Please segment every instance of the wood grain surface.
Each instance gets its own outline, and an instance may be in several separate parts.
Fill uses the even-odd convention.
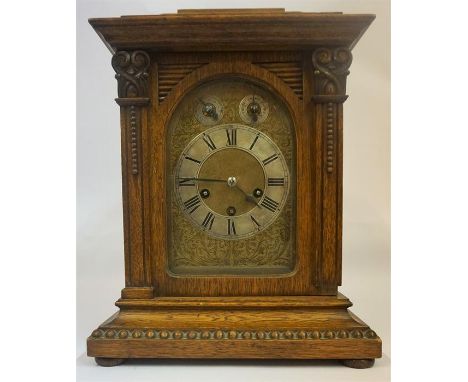
[[[331,46],[343,45],[352,48],[376,16],[355,14],[287,12],[275,10],[237,11],[233,10],[213,10],[200,12],[183,12],[176,14],[133,16],[114,18],[99,18],[89,19],[90,23],[112,52],[138,47],[150,51],[210,51],[273,50],[305,50],[324,45]]]

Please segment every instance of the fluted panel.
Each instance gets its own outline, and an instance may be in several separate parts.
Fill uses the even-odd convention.
[[[285,82],[294,92],[301,100],[303,96],[303,83],[302,66],[300,62],[256,62],[255,64],[262,67],[267,70],[273,73]]]
[[[158,64],[158,96],[159,102],[162,102],[171,91],[182,79],[195,70],[206,64],[200,63],[184,63],[180,64]]]

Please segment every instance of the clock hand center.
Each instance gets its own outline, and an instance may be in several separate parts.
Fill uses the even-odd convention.
[[[237,178],[234,176],[230,176],[229,178],[228,176],[227,183],[229,187],[235,187],[237,184]]]

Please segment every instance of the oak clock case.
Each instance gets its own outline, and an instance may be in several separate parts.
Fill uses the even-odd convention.
[[[115,366],[130,358],[237,358],[338,359],[351,368],[372,367],[375,358],[381,357],[381,342],[374,330],[347,309],[353,304],[337,290],[341,282],[343,104],[346,99],[346,79],[352,59],[351,51],[375,16],[289,12],[279,9],[248,10],[181,10],[177,14],[95,19],[89,21],[111,51],[118,87],[118,103],[121,113],[122,171],[124,226],[125,286],[117,303],[119,311],[95,329],[87,341],[88,353],[101,366]]]

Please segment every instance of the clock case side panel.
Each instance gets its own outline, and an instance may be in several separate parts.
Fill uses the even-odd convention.
[[[158,65],[177,64],[182,66],[192,64],[195,68],[176,84],[165,97],[157,102],[153,102],[149,115],[151,129],[150,150],[152,168],[150,172],[151,196],[151,253],[153,281],[156,296],[179,296],[290,295],[335,294],[336,290],[324,289],[316,286],[313,273],[317,243],[314,242],[314,228],[312,216],[315,210],[312,183],[312,161],[308,147],[310,140],[310,128],[306,126],[302,101],[285,82],[270,71],[253,63],[267,61],[271,62],[297,60],[303,63],[302,54],[273,52],[256,55],[251,53],[209,54],[154,54],[151,72],[157,72]],[[311,174],[310,176],[302,176],[297,184],[297,217],[298,225],[297,238],[297,267],[292,275],[273,277],[179,277],[173,277],[167,271],[167,239],[166,170],[166,127],[176,107],[186,93],[203,83],[223,76],[242,77],[258,83],[272,91],[286,104],[292,116],[296,131],[296,174]],[[152,75],[152,93],[159,91],[156,75]]]
[[[117,51],[112,58],[112,65],[116,73],[118,88],[118,97],[115,102],[120,106],[121,132],[122,186],[125,270],[125,287],[122,291],[122,298],[134,298],[138,299],[153,298],[153,293],[148,240],[150,233],[148,223],[149,219],[147,206],[148,204],[149,186],[147,174],[148,164],[148,159],[145,155],[148,138],[148,110],[151,100],[148,96],[148,85],[150,58],[146,52],[141,50]]]
[[[342,267],[342,210],[343,188],[343,103],[347,100],[346,89],[346,80],[352,60],[350,48],[343,46],[321,46],[310,52],[308,63],[311,87],[310,108],[314,130],[314,140],[317,151],[316,171],[317,177],[317,202],[320,206],[321,215],[317,218],[317,224],[321,226],[318,231],[320,246],[317,258],[317,263],[315,279],[317,284],[323,287],[336,288],[341,285]]]

